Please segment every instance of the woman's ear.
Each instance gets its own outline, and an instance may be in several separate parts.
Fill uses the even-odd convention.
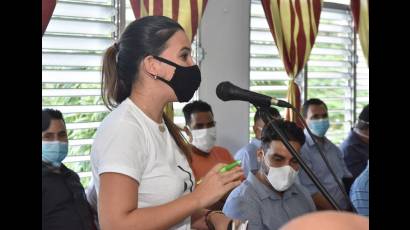
[[[150,77],[155,78],[159,75],[161,74],[159,72],[158,74],[159,68],[159,64],[157,60],[151,56],[149,55],[143,59],[143,63],[142,63],[144,71],[150,76]]]

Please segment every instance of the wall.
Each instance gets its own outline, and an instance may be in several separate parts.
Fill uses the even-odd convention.
[[[217,124],[217,144],[226,148],[233,154],[240,148],[248,142],[249,130],[249,104],[245,102],[235,101],[224,102],[217,98],[215,91],[218,84],[223,81],[230,81],[234,84],[245,89],[249,89],[249,41],[250,1],[246,0],[209,0],[207,5],[201,22],[200,33],[201,44],[204,50],[204,58],[201,64],[202,82],[199,91],[199,98],[207,102],[212,106]]]

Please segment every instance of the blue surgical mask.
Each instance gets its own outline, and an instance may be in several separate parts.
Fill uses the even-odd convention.
[[[64,142],[54,141],[42,141],[42,159],[43,161],[51,163],[52,165],[57,167],[61,165],[61,163],[65,158],[67,156],[68,150],[68,143]]]
[[[312,120],[311,119],[308,125],[312,132],[314,134],[319,137],[324,137],[330,125],[329,123],[329,119],[327,118],[323,119],[320,119]]]

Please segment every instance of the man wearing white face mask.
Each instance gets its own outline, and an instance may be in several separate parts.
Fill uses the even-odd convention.
[[[259,164],[257,161],[256,151],[261,145],[261,136],[262,130],[265,124],[262,118],[262,114],[261,109],[257,109],[254,116],[254,122],[253,129],[255,136],[251,141],[251,142],[246,145],[240,149],[236,152],[234,158],[237,160],[241,160],[241,167],[243,168],[245,177],[246,177],[250,171],[259,170]],[[273,117],[277,119],[282,118],[279,112],[276,108],[270,107],[265,110]]]
[[[325,135],[330,125],[328,115],[328,110],[326,105],[321,99],[312,98],[305,102],[302,108],[302,112],[307,124],[311,130],[317,143],[327,159],[338,180],[342,183],[344,179],[353,177],[347,168],[343,159],[343,155],[339,148],[328,139],[327,139]],[[313,141],[309,134],[304,130],[306,137],[306,142],[301,149],[301,155],[305,162],[339,205],[342,210],[349,210],[348,200],[346,200],[343,194],[322,158]],[[302,184],[309,190],[316,205],[317,209],[323,210],[334,209],[331,205],[320,192],[315,185],[302,169],[299,177]]]
[[[290,220],[306,213],[316,211],[315,206],[309,192],[302,186],[295,182],[300,168],[297,161],[282,143],[277,133],[269,126],[265,126],[262,132],[262,146],[257,152],[258,159],[261,168],[257,171],[249,172],[247,179],[239,186],[232,191],[225,204],[223,211],[228,217],[244,220],[248,220],[248,229],[252,230],[254,229],[273,230],[277,229]],[[305,141],[305,137],[302,130],[295,123],[281,120],[275,120],[276,124],[288,138],[289,142],[295,149],[298,153]]]
[[[210,169],[214,167],[218,163],[224,163],[228,164],[233,162],[234,160],[232,156],[228,150],[222,147],[215,145],[216,139],[216,130],[215,123],[211,106],[207,103],[199,100],[198,101],[194,101],[185,105],[183,109],[186,125],[183,130],[188,134],[190,142],[192,146],[192,162],[190,164],[197,182],[208,173]],[[216,204],[208,208],[215,210],[221,210],[225,199],[223,198]]]

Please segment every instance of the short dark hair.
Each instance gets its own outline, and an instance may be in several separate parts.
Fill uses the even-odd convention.
[[[62,120],[65,124],[65,121],[61,112],[58,110],[46,108],[42,110],[42,132],[43,132],[49,128],[51,121],[51,120],[55,119],[56,120]]]
[[[272,107],[268,107],[266,108],[258,108],[256,112],[255,111],[254,119],[254,123],[255,123],[259,120],[263,118],[263,114],[262,110],[266,111],[272,116],[276,118],[281,118],[281,116],[279,112],[276,108]],[[264,122],[266,123],[265,120]]]
[[[369,129],[369,104],[367,104],[362,110],[359,116],[359,118],[357,122],[356,127],[357,128],[362,130]]]
[[[359,119],[366,122],[369,122],[369,104],[367,104],[362,110],[359,116]]]
[[[189,125],[191,122],[191,116],[193,113],[200,112],[211,112],[212,116],[213,114],[212,109],[210,105],[207,103],[203,101],[199,100],[186,104],[183,108],[183,111],[185,119],[186,125]]]
[[[326,104],[321,100],[317,98],[312,98],[308,100],[303,104],[302,110],[302,114],[305,119],[307,116],[307,111],[308,113],[309,106],[314,105],[324,105],[324,106],[327,112],[328,109]]]
[[[305,143],[305,137],[304,133],[302,129],[296,125],[296,123],[290,121],[286,121],[282,119],[276,119],[278,120],[274,120],[271,122],[275,122],[276,126],[280,129],[286,138],[290,141],[294,141],[298,142],[301,146]],[[261,137],[263,150],[266,152],[269,148],[270,143],[274,140],[281,140],[280,137],[276,131],[269,125],[265,125],[262,131],[262,135]]]

